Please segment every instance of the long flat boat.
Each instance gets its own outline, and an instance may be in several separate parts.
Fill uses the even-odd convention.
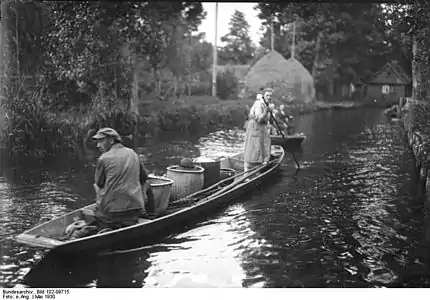
[[[63,241],[59,239],[66,227],[75,222],[78,217],[82,215],[84,211],[94,210],[95,204],[89,205],[54,219],[30,229],[17,236],[16,240],[21,243],[35,247],[48,249],[65,253],[98,252],[103,250],[112,249],[128,241],[140,241],[145,242],[145,238],[158,234],[183,222],[209,214],[259,185],[278,168],[285,155],[282,147],[273,144],[271,148],[271,158],[268,163],[259,165],[245,172],[242,152],[229,157],[222,158],[220,162],[221,168],[227,168],[234,169],[238,174],[220,181],[211,186],[172,203],[163,215],[154,219],[140,218],[138,224],[112,231],[70,240]],[[178,203],[184,203],[183,207],[178,207]]]
[[[395,105],[391,107],[384,110],[384,114],[389,117],[392,118],[397,118],[398,116],[398,107]]]
[[[306,137],[303,133],[297,133],[295,134],[289,135],[285,135],[285,139],[283,136],[279,135],[271,135],[271,141],[272,145],[279,145],[283,147],[283,148],[300,147],[304,141],[305,141]]]

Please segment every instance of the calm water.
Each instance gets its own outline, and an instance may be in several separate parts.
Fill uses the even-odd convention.
[[[18,244],[10,238],[42,220],[54,217],[91,203],[93,199],[93,166],[95,153],[88,155],[84,161],[71,161],[64,157],[49,161],[20,160],[16,161],[2,159],[0,179],[0,236],[1,246],[0,285],[10,287],[27,285],[31,286],[144,287],[402,287],[428,287],[427,270],[427,250],[423,242],[423,203],[416,196],[411,156],[403,142],[398,125],[387,120],[380,110],[356,110],[346,111],[322,112],[298,118],[297,131],[303,131],[308,137],[301,153],[297,155],[303,169],[296,174],[289,156],[284,161],[279,176],[227,207],[214,213],[208,218],[148,245],[122,253],[113,253],[90,259],[63,257],[52,257],[44,252]],[[229,153],[241,149],[243,134],[240,130],[215,133],[195,141],[162,142],[145,145],[137,151],[148,154],[150,161],[148,167],[158,173],[184,156],[210,155],[216,152]]]

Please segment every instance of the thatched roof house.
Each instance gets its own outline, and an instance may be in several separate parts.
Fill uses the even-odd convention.
[[[294,57],[287,60],[279,53],[275,51],[271,51],[261,58],[249,71],[245,79],[245,90],[246,94],[255,94],[262,87],[274,87],[274,97],[282,101],[286,101],[291,100],[303,102],[310,102],[314,100],[315,96],[314,82],[312,77],[308,70],[297,60]]]

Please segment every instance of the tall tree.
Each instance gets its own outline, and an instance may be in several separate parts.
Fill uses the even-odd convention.
[[[245,17],[244,13],[237,10],[235,10],[234,14],[233,14],[229,23],[229,33],[222,37],[221,41],[227,44],[221,49],[220,56],[221,60],[227,63],[243,65],[244,64],[248,64],[253,57],[254,51],[255,50],[251,39],[249,35],[249,30],[250,26]]]
[[[167,52],[173,53],[172,57],[181,58],[182,54],[176,51],[177,46],[181,45],[190,32],[196,31],[205,15],[201,3],[197,2],[144,3],[102,2],[94,2],[13,0],[8,2],[16,12],[7,13],[8,23],[6,35],[10,41],[11,59],[17,60],[19,54],[20,68],[21,73],[45,73],[54,84],[49,84],[66,93],[56,99],[68,99],[71,91],[77,91],[88,96],[87,101],[96,97],[103,89],[108,94],[114,94],[114,98],[125,99],[129,98],[133,70],[138,65],[136,60],[145,61],[154,69],[168,68],[177,73],[181,71],[178,65],[168,58]],[[14,61],[10,61],[10,67],[18,64]],[[42,12],[35,15],[36,9]],[[19,47],[11,48],[19,44]]]
[[[292,38],[291,23],[296,22],[296,34],[295,55],[310,72],[315,64],[316,50],[318,49],[319,68],[315,80],[327,87],[327,81],[331,82],[332,89],[341,84],[358,81],[372,74],[386,62],[385,57],[388,49],[385,39],[385,33],[386,27],[381,5],[369,3],[309,3],[305,4],[297,3],[259,3],[256,8],[259,12],[259,17],[263,22],[263,26],[267,26],[273,18],[275,30],[275,49],[288,58],[290,55]],[[261,42],[263,46],[267,45],[268,34],[266,32]],[[320,44],[317,48],[317,40],[320,40]]]
[[[120,47],[136,36],[139,29],[136,25],[138,17],[136,4],[131,3],[83,2],[64,1],[62,2],[45,2],[50,10],[50,26],[44,35],[45,48],[49,56],[49,60],[46,66],[51,73],[53,78],[73,83],[76,88],[92,97],[99,93],[102,86],[110,92],[114,90],[115,75],[125,73],[120,55]]]
[[[213,55],[213,45],[205,40],[205,33],[199,33],[198,35],[192,36],[191,45],[192,45],[191,50],[191,63],[192,73],[196,73],[204,71],[208,71],[211,66],[213,62],[212,53]]]
[[[46,27],[47,11],[40,1],[20,0],[13,0],[11,1],[2,1],[1,6],[1,41],[0,45],[1,49],[1,58],[0,71],[1,81],[0,85],[1,93],[1,98],[0,102],[2,115],[0,121],[7,114],[8,118],[8,125],[12,126],[14,116],[16,113],[16,108],[24,103],[16,99],[23,100],[22,97],[16,97],[18,88],[26,85],[26,81],[27,75],[31,77],[40,74],[46,57],[42,45],[42,33]],[[0,125],[6,125],[2,120]]]
[[[383,13],[386,25],[385,39],[389,50],[386,53],[386,58],[390,60],[395,59],[409,75],[412,75],[412,36],[408,33],[410,26],[404,21],[407,16],[407,5],[401,4],[391,4],[385,4],[383,8]]]
[[[384,4],[384,10],[385,20],[388,25],[386,31],[387,41],[392,52],[388,54],[392,57],[396,57],[407,72],[412,73],[413,83],[413,97],[417,99],[424,99],[429,97],[430,93],[430,86],[425,78],[430,77],[430,63],[429,59],[430,51],[430,30],[430,21],[428,17],[430,14],[430,5],[426,2],[417,2],[409,4]]]
[[[430,22],[429,18],[430,12],[430,4],[427,2],[415,2],[407,6],[405,22],[409,25],[408,35],[412,36],[413,54],[412,66],[413,88],[413,98],[420,100],[426,100],[430,101],[430,84],[428,80],[430,73]]]
[[[62,2],[45,2],[51,9],[51,27],[46,34],[46,47],[50,55],[51,64],[50,69],[54,71],[55,78],[71,81],[83,92],[92,96],[96,95],[100,89],[101,85],[107,84],[107,90],[115,90],[116,77],[120,76],[124,87],[120,92],[129,93],[132,80],[130,76],[135,73],[138,60],[145,60],[153,71],[155,86],[159,87],[158,69],[168,67],[169,62],[166,54],[175,47],[174,42],[181,38],[176,27],[182,19],[184,21],[180,28],[186,27],[184,31],[195,31],[204,15],[201,3],[195,2],[146,3],[118,2],[83,2],[64,1]],[[120,53],[126,45],[129,51],[123,51],[131,60]],[[127,99],[130,95],[124,94],[119,97]],[[176,66],[170,66],[176,71]]]
[[[174,76],[175,85],[174,90],[178,88],[178,81],[181,77],[189,75],[188,67],[189,63],[189,39],[191,34],[197,30],[202,20],[206,15],[200,2],[171,2],[167,3],[148,2],[140,11],[140,15],[146,31],[148,35],[139,35],[136,40],[137,52],[148,59],[155,81],[155,89],[158,96],[161,91],[161,80],[159,72],[165,68],[170,69]],[[151,38],[147,38],[150,34]]]

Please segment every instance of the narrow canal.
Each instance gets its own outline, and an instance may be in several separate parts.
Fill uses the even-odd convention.
[[[123,287],[428,287],[427,266],[427,250],[423,243],[423,203],[416,196],[412,158],[404,142],[398,125],[388,120],[380,110],[364,109],[344,111],[326,111],[300,117],[297,121],[297,131],[305,133],[308,137],[298,158],[303,168],[297,175],[289,155],[281,167],[280,176],[195,225],[183,229],[152,244],[131,252],[106,255],[90,261],[51,258],[44,252],[18,244],[10,238],[39,222],[86,205],[94,201],[92,189],[94,154],[89,155],[84,161],[72,161],[64,157],[42,161],[20,159],[19,162],[2,157],[0,180],[0,239],[1,243],[0,286]],[[234,152],[241,149],[243,136],[241,129],[211,134],[198,140],[148,143],[138,150],[148,155],[150,169],[160,173],[166,166],[177,163],[182,156],[194,157],[214,152]]]

